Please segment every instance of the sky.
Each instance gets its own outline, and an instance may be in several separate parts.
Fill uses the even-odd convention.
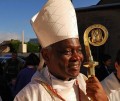
[[[9,40],[14,39],[22,40],[22,32],[24,32],[24,38],[26,42],[30,40],[28,39],[35,38],[36,38],[36,36],[32,28],[30,23],[30,19],[38,12],[40,11],[40,10],[47,1],[48,0],[0,0],[0,43],[5,40]],[[74,7],[77,8],[86,7],[97,4],[100,1],[98,0],[72,0]]]

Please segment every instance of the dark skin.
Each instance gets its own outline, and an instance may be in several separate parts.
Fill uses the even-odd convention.
[[[43,56],[46,61],[47,67],[48,65],[49,70],[51,73],[51,74],[60,79],[65,80],[69,80],[73,78],[76,78],[78,76],[80,69],[81,64],[83,60],[83,55],[81,51],[81,46],[79,42],[79,39],[75,39],[75,38],[73,39],[69,39],[69,40],[67,39],[63,41],[61,41],[52,45],[52,49],[46,50],[48,49],[44,49],[44,51],[42,51]]]
[[[49,72],[57,78],[62,80],[67,81],[75,78],[79,75],[80,69],[83,59],[83,55],[81,51],[81,46],[79,40],[80,39],[74,38],[70,38],[56,43],[52,45],[48,48],[46,48],[42,49],[42,55],[44,59],[47,66],[48,66]],[[86,82],[86,91],[88,96],[95,101],[108,101],[107,97],[100,83],[96,77],[90,77],[92,78],[88,78],[88,80]]]
[[[91,78],[90,76],[86,82],[86,88],[87,96],[89,96],[92,100],[93,101],[109,101],[105,92],[103,88],[102,87],[102,86],[99,81],[95,76],[91,76]]]

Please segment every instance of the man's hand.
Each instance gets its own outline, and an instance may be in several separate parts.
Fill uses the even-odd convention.
[[[107,95],[106,94],[102,87],[102,86],[99,81],[95,76],[91,76],[91,78],[90,76],[86,82],[86,90],[88,97],[89,97],[93,100],[91,101],[108,101]]]

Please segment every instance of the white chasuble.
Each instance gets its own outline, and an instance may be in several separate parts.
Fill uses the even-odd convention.
[[[54,89],[57,93],[59,95],[66,101],[89,101],[87,96],[86,95],[86,88],[85,77],[84,75],[80,73],[77,78],[70,81],[63,81],[56,78],[51,75],[51,78],[48,71],[48,69],[46,66],[45,68],[40,71],[41,72],[37,71],[32,78],[31,82],[18,93],[14,100],[15,101],[62,101],[59,97],[55,96],[55,94],[49,89],[50,87]],[[78,92],[78,88],[75,84],[76,80],[78,81],[78,85],[80,90],[80,93]],[[79,93],[80,95],[80,100],[79,99]]]
[[[120,83],[117,79],[114,73],[111,73],[109,76],[104,79],[101,83],[103,87],[107,94],[107,96],[108,96],[110,101],[120,101]]]

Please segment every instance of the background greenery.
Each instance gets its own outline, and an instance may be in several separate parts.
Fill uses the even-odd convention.
[[[27,52],[39,52],[40,51],[40,47],[38,43],[34,43],[28,42],[24,44],[27,44]],[[15,52],[13,51],[19,52],[19,48],[20,44],[21,44],[23,43],[18,40],[11,40],[10,45],[9,43],[10,51],[11,52]]]

